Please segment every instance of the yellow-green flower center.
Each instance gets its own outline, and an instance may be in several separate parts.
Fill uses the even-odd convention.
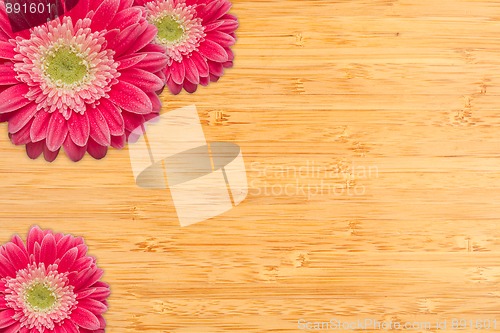
[[[64,84],[71,84],[79,82],[88,74],[88,65],[86,61],[73,50],[69,47],[60,47],[45,59],[45,70],[47,74],[53,82],[60,82]]]
[[[27,303],[34,309],[43,311],[51,308],[55,304],[57,300],[55,295],[53,291],[44,284],[42,283],[35,283],[27,289],[25,294]]]
[[[184,29],[181,24],[177,21],[171,16],[167,15],[157,20],[154,23],[158,30],[158,39],[165,40],[170,42],[174,42],[178,40],[182,37],[184,33]]]

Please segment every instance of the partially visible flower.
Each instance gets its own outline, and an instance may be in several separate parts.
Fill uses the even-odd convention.
[[[135,0],[137,4],[146,6],[147,20],[158,28],[158,33],[155,40],[157,44],[166,48],[166,53],[169,59],[169,63],[164,72],[168,88],[174,94],[180,93],[183,88],[190,93],[196,92],[198,84],[207,85],[210,81],[217,82],[224,72],[224,68],[232,67],[234,56],[231,47],[235,42],[235,31],[238,26],[236,17],[228,13],[231,3],[227,0]]]
[[[76,238],[70,235],[55,234],[48,230],[42,230],[38,227],[33,227],[29,232],[26,244],[16,235],[7,243],[0,247],[0,333],[42,333],[46,332],[67,333],[104,333],[105,323],[102,315],[108,309],[106,300],[110,293],[109,286],[100,280],[104,272],[97,267],[95,258],[87,256],[87,248],[82,238]]]
[[[43,25],[14,32],[10,26],[4,1],[0,1],[0,114],[8,123],[9,136],[15,145],[25,145],[29,157],[36,158],[43,153],[46,160],[53,162],[62,146],[72,161],[78,161],[88,152],[92,157],[99,159],[105,157],[109,145],[119,149],[124,146],[129,133],[146,121],[158,115],[160,110],[160,102],[156,92],[164,87],[164,76],[162,72],[168,61],[163,48],[151,43],[155,37],[157,29],[146,21],[144,10],[133,6],[132,0],[79,0],[76,6],[61,16]]]

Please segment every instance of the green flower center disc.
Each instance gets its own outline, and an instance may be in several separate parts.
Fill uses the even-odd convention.
[[[56,298],[52,290],[43,284],[39,283],[36,283],[29,288],[26,293],[26,299],[29,304],[32,308],[42,310],[46,310],[52,307],[56,303]]]
[[[165,16],[154,23],[158,30],[158,38],[169,41],[170,42],[174,42],[178,40],[183,36],[184,32],[183,28],[173,17],[169,16]]]
[[[83,59],[79,56],[69,47],[61,47],[51,55],[47,57],[45,61],[46,67],[46,72],[53,82],[60,81],[65,84],[72,84],[82,80],[88,72],[88,69]]]

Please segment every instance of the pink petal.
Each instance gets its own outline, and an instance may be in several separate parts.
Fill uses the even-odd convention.
[[[31,142],[26,144],[26,151],[29,158],[34,159],[38,158],[42,153],[45,145],[45,140],[41,140],[43,141],[35,142]]]
[[[101,145],[94,141],[95,140],[90,139],[87,148],[88,153],[94,158],[97,159],[101,159],[105,157],[107,153],[107,146],[105,146]]]
[[[10,118],[12,115],[12,113],[6,113],[4,114],[0,114],[0,122],[7,122]]]
[[[210,81],[213,82],[217,82],[220,78],[220,76],[215,76],[217,75],[210,74]]]
[[[30,133],[30,129],[33,123],[33,119],[31,119],[25,126],[15,133],[10,134],[10,138],[12,142],[16,145],[23,145],[28,143],[31,142]]]
[[[162,89],[164,85],[162,80],[157,76],[149,72],[136,68],[131,68],[121,72],[120,80],[122,80],[132,84],[137,87],[144,91],[156,91]]]
[[[79,252],[79,256],[85,256],[88,251],[88,247],[82,242],[82,243],[76,246],[76,248],[77,248]]]
[[[27,252],[19,247],[13,243],[8,243],[4,245],[5,252],[4,256],[6,256],[10,261],[16,270],[22,269],[26,267],[28,265],[29,261]]]
[[[70,250],[70,249],[82,244],[81,242],[82,242],[81,238],[76,238],[70,235],[64,235],[57,243],[57,249],[58,253],[65,253]]]
[[[205,26],[204,32],[206,33],[217,29],[218,28],[225,22],[221,21],[216,21],[214,22],[209,24]]]
[[[198,5],[198,4],[202,5],[200,4],[205,3],[209,0],[185,0],[185,3],[190,6],[194,5]]]
[[[90,126],[90,137],[96,141],[100,144],[105,146],[109,146],[110,142],[110,131],[108,126],[106,120],[98,108],[87,108],[87,112]]]
[[[99,272],[102,277],[103,271],[94,266],[90,266],[84,269],[84,265],[79,265],[78,261],[85,259],[89,259],[89,257],[84,257],[76,261],[75,266],[81,267],[75,270],[76,275],[68,276],[70,283],[74,287],[75,291],[83,290],[92,286],[92,283],[86,283],[93,277],[96,272]],[[94,282],[99,280],[100,276],[96,276],[97,280],[94,281]]]
[[[117,68],[121,70],[129,68],[135,65],[143,60],[147,55],[148,54],[141,54],[137,55],[133,54],[135,55],[129,55],[125,57],[123,57],[117,60],[120,62],[119,67]]]
[[[0,28],[3,33],[8,36],[7,40],[8,39],[15,37],[15,35],[12,31],[12,26],[9,19],[4,6],[1,6],[0,13]]]
[[[20,84],[13,86],[6,89],[0,93],[0,101],[3,101],[0,104],[0,113],[5,113],[14,111],[23,107],[31,103],[25,96],[29,92],[29,87],[25,84]]]
[[[209,77],[200,77],[200,84],[204,86],[207,86],[208,85],[210,81]]]
[[[121,31],[119,35],[117,36],[116,43],[114,47],[115,52],[117,58],[118,57],[126,52],[132,46],[135,41],[142,33],[147,27],[147,23],[143,22],[146,24],[137,23],[127,27]]]
[[[29,28],[33,25],[31,25],[30,21],[26,20],[25,15],[21,15],[25,17],[24,18],[15,15],[11,17],[11,21],[8,16],[4,10],[0,10],[0,15],[3,17],[0,20],[2,26],[1,29],[8,35],[15,39],[15,38],[19,37],[23,39],[27,39],[30,37],[30,33]],[[1,2],[4,3],[4,1]]]
[[[129,8],[134,4],[134,0],[122,0],[120,3],[119,11],[123,11],[124,9]]]
[[[87,269],[92,265],[92,259],[89,257],[83,256],[85,257],[82,257],[78,258],[74,264],[73,269],[76,275],[78,275],[80,271]],[[80,255],[81,254],[77,255],[80,256]]]
[[[84,298],[79,301],[79,307],[82,307],[96,315],[102,314],[102,313],[106,312],[107,308],[104,304],[98,301],[91,298]]]
[[[235,39],[231,36],[230,35],[223,32],[217,31],[213,31],[208,33],[207,32],[206,38],[211,40],[218,44],[219,44],[224,47],[228,47],[234,45],[235,43]]]
[[[150,1],[148,0],[136,0],[135,3],[136,5],[143,6],[148,2]]]
[[[184,59],[185,69],[185,75],[187,80],[194,84],[198,84],[199,82],[199,74],[197,66],[194,62],[191,58],[186,58]]]
[[[142,16],[142,12],[140,8],[135,7],[131,7],[118,12],[118,13],[110,24],[110,26],[120,29],[123,29],[139,22]]]
[[[79,333],[79,331],[78,327],[76,327],[75,323],[71,320],[65,320],[61,327],[63,327],[66,332],[67,333]],[[37,332],[32,332],[35,333]]]
[[[196,92],[198,85],[190,82],[186,80],[183,85],[183,87],[188,93],[192,93]]]
[[[147,45],[140,51],[142,52],[150,54],[151,53],[156,53],[165,54],[166,49],[164,48],[166,47],[156,44],[152,43]]]
[[[67,136],[68,132],[67,122],[64,117],[61,113],[56,111],[52,113],[52,115],[48,125],[46,143],[48,149],[53,152],[57,151],[62,145]]]
[[[14,235],[11,240],[11,242],[18,246],[21,250],[26,251],[27,251],[23,241],[22,240],[19,236],[20,235]]]
[[[0,85],[11,85],[20,83],[16,78],[17,74],[12,65],[13,64],[3,64],[1,65],[0,66]]]
[[[121,112],[120,108],[106,99],[101,99],[100,104],[97,108],[98,108],[107,123],[110,133],[110,135],[114,136],[118,136],[124,134],[124,121]]]
[[[135,40],[133,44],[128,50],[129,53],[134,53],[140,50],[145,46],[152,42],[158,32],[156,27],[152,25],[148,25],[144,32],[142,32],[140,36]]]
[[[56,239],[56,243],[58,243],[64,235],[62,234],[54,234],[54,238]]]
[[[209,68],[206,59],[205,59],[197,52],[193,52],[190,58],[196,66],[200,77],[207,77],[209,74]]]
[[[167,85],[171,93],[175,95],[179,94],[182,90],[182,85],[174,82],[170,76],[167,81]]]
[[[171,73],[171,77],[174,82],[178,84],[182,84],[185,78],[185,70],[184,63],[182,62],[178,62],[174,61],[171,66],[170,69]]]
[[[126,135],[124,134],[120,136],[112,136],[111,139],[111,146],[114,148],[118,149],[122,149],[125,145],[126,139]]]
[[[88,289],[82,290],[77,293],[77,295],[76,299],[78,300],[86,298],[93,294],[95,292],[96,288],[92,288]],[[91,297],[94,298],[95,300],[95,297]]]
[[[93,31],[97,31],[104,30],[113,19],[117,13],[120,1],[118,0],[103,0],[95,12],[91,23],[91,27]]]
[[[155,52],[149,53],[151,52],[148,52],[146,57],[139,63],[135,66],[138,68],[144,69],[144,70],[152,72],[156,72],[164,68],[168,63],[168,59],[164,53]]]
[[[77,258],[78,251],[76,248],[72,248],[67,252],[63,255],[58,264],[58,272],[63,273],[70,271]]]
[[[106,322],[103,317],[102,315],[99,315],[97,316],[100,323],[100,330],[101,332],[99,333],[104,333],[104,330],[106,326]],[[106,302],[105,300],[104,302]]]
[[[86,145],[90,134],[90,126],[88,117],[87,113],[81,114],[74,112],[73,111],[67,123],[68,125],[69,135],[72,141],[78,146],[82,147]]]
[[[53,162],[57,157],[59,153],[59,149],[55,150],[57,151],[52,151],[48,149],[46,145],[44,147],[43,153],[45,160],[49,162]]]
[[[101,281],[97,281],[94,285],[94,287],[99,288],[108,288],[109,290],[110,285],[105,282]]]
[[[226,52],[222,46],[212,41],[213,40],[206,39],[205,41],[200,44],[199,49],[198,51],[204,56],[208,59],[217,62],[224,62],[228,60],[228,56]]]
[[[159,71],[158,71],[153,74],[157,75],[163,82],[166,82],[166,78],[165,71],[163,70]]]
[[[88,330],[81,328],[80,329],[80,333],[105,333],[105,330],[104,329],[94,330],[90,331],[92,330]]]
[[[203,23],[208,23],[217,20],[229,11],[231,7],[231,3],[228,1],[214,1],[201,8],[200,7],[199,16],[203,18]]]
[[[85,279],[81,280],[81,282],[80,286],[86,288],[93,286],[94,284],[100,280],[103,274],[103,270],[96,267],[93,267],[87,275]],[[77,288],[78,284],[74,286]]]
[[[113,30],[109,30],[105,33],[104,38],[106,39],[107,43],[107,48],[112,49],[113,49],[116,44],[116,40],[118,35],[119,35],[120,31],[119,29],[111,29]]]
[[[224,15],[221,18],[221,20],[226,21],[230,20],[231,21],[236,21],[238,20],[236,16],[232,14],[228,13]]]
[[[4,329],[5,328],[17,322],[13,319],[13,317],[15,313],[13,309],[9,309],[0,312],[0,328]]]
[[[40,260],[40,254],[41,248],[40,243],[35,243],[34,246],[34,248],[32,256],[33,258],[32,262],[38,263]],[[44,146],[44,151],[46,150],[46,146]]]
[[[73,20],[73,22],[75,22],[79,19],[83,19],[88,13],[90,9],[89,8],[89,1],[77,1],[75,7],[65,13],[65,16],[70,16]]]
[[[141,126],[144,122],[144,116],[139,114],[136,114],[128,112],[123,112],[122,115],[124,119],[124,125],[126,130],[131,131],[132,131]]]
[[[157,94],[153,92],[147,92],[147,94],[151,101],[152,105],[153,112],[159,113],[161,110],[161,102]]]
[[[20,328],[21,324],[20,322],[17,322],[12,325],[3,329],[2,328],[2,333],[18,333]]]
[[[159,116],[159,112],[152,112],[152,113],[145,115],[144,116],[145,121],[149,123],[158,123],[160,121]]]
[[[14,46],[10,43],[8,42],[0,41],[0,58],[4,59],[13,60],[16,53],[14,50]]]
[[[217,76],[222,76],[224,72],[224,68],[222,64],[217,62],[210,61],[208,62],[210,73],[211,74]]]
[[[42,242],[41,247],[40,260],[45,263],[46,267],[49,265],[53,264],[57,256],[57,252],[55,239],[53,235],[48,235],[46,236],[45,236]]]
[[[239,25],[238,21],[234,18],[235,19],[226,19],[221,22],[223,22],[221,26],[218,29],[218,30],[223,32],[230,33],[234,32],[238,27]]]
[[[9,120],[8,127],[10,133],[15,133],[22,129],[33,117],[37,112],[36,107],[37,107],[35,103],[31,103],[20,109],[15,112]]]
[[[84,156],[86,152],[87,148],[87,145],[82,146],[76,145],[70,137],[71,136],[67,136],[65,142],[63,143],[63,147],[65,151],[67,156],[74,162],[80,161]]]
[[[132,84],[123,81],[119,81],[116,85],[114,85],[109,93],[109,100],[124,110],[134,113],[142,114],[146,114],[152,112],[152,105],[150,100],[147,95],[143,91]]]
[[[16,275],[16,271],[15,267],[11,264],[9,259],[1,254],[0,255],[0,278],[7,277],[11,277]],[[1,322],[1,318],[0,316],[0,320]]]
[[[97,300],[105,300],[110,294],[111,293],[109,288],[105,287],[96,287],[95,289],[94,287],[94,292],[92,294],[92,298],[96,299]]]
[[[236,16],[229,14],[225,14],[221,19],[222,23],[220,27],[217,30],[230,34],[235,32],[239,25]]]
[[[228,55],[228,61],[233,61],[234,59],[234,55],[233,51],[229,48],[225,48],[226,51]]]
[[[33,122],[30,129],[30,137],[33,142],[37,142],[42,140],[46,138],[48,126],[51,119],[51,114],[43,110],[41,110],[35,114]]]
[[[27,237],[27,249],[29,254],[32,254],[34,251],[34,247],[36,243],[42,244],[41,243],[43,239],[44,235],[44,234],[42,230],[37,226],[33,226],[30,230]]]
[[[66,333],[66,330],[61,326],[55,325],[54,329],[49,333]],[[39,333],[37,330],[36,332],[32,332],[35,333]]]

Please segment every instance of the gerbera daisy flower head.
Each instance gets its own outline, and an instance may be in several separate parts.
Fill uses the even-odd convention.
[[[228,12],[232,4],[227,0],[135,0],[136,4],[145,6],[148,21],[157,27],[158,33],[154,42],[164,47],[169,60],[168,66],[164,70],[166,82],[169,89],[174,95],[181,92],[183,88],[190,93],[195,92],[199,84],[206,85],[210,82],[218,81],[223,74],[225,68],[232,67],[234,55],[231,49],[236,40],[235,31],[238,26],[237,18]]]
[[[10,25],[4,1],[0,0],[0,101],[0,114],[8,123],[9,136],[15,145],[25,145],[29,157],[36,158],[43,153],[46,160],[53,161],[62,147],[73,161],[79,161],[87,152],[98,160],[106,155],[108,147],[122,148],[130,132],[146,121],[158,115],[160,110],[160,102],[157,94],[164,86],[163,70],[168,61],[163,48],[152,43],[158,29],[147,22],[144,10],[133,6],[133,0],[80,0],[61,16],[39,26],[13,31]]]
[[[0,333],[33,333],[56,332],[104,333],[105,324],[103,313],[108,309],[106,300],[110,293],[109,286],[100,280],[104,272],[97,267],[95,258],[88,256],[83,239],[33,227],[28,234],[26,244],[16,234],[11,241],[0,247]]]

